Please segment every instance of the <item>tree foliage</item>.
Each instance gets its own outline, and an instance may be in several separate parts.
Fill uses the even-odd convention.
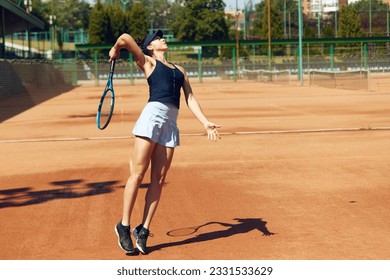
[[[112,43],[122,32],[127,32],[136,37],[142,37],[152,29],[156,30],[157,28],[167,30],[174,35],[177,41],[187,41],[234,40],[235,36],[234,23],[234,18],[227,18],[224,12],[225,4],[223,0],[148,0],[128,1],[124,6],[121,0],[95,0],[96,4],[92,6],[87,0],[66,0],[56,1],[32,0],[32,14],[46,23],[46,30],[50,29],[49,18],[53,13],[56,17],[54,24],[57,29],[73,31],[80,29],[88,29],[90,37],[90,43],[105,44]],[[304,26],[304,37],[320,36],[325,38],[340,37],[385,36],[387,29],[387,5],[381,0],[361,0],[352,4],[341,6],[337,13],[329,13],[323,16],[320,21],[310,18],[304,14],[303,20]],[[271,39],[297,38],[298,34],[297,0],[271,0]],[[250,30],[247,38],[268,40],[268,19],[266,6],[268,1],[264,0],[254,5],[255,9],[252,13],[251,24],[247,21]],[[11,0],[15,3],[24,7],[23,1],[17,0]],[[372,17],[370,22],[369,15],[370,9]],[[322,25],[318,29],[318,21]],[[317,30],[321,30],[321,34],[317,34]],[[371,35],[368,30],[372,29]],[[335,30],[336,25],[339,30]]]
[[[264,5],[263,16],[260,27],[260,34],[263,39],[268,39],[269,26],[270,24],[271,33],[271,38],[274,39],[281,39],[284,37],[283,34],[283,23],[281,18],[281,14],[274,4],[271,3],[270,8],[270,23],[269,25],[268,22],[268,4]]]
[[[89,28],[88,26],[89,34],[89,40],[90,44],[100,44],[109,42],[110,29],[109,26],[110,20],[108,14],[103,7],[99,0],[92,10],[89,19]]]
[[[33,15],[44,22],[46,22],[45,26],[46,26],[47,30],[49,27],[49,21],[48,23],[49,18],[48,15],[50,15],[49,8],[49,6],[44,4],[42,1],[43,0],[36,0],[32,2],[32,10],[31,14]]]
[[[122,5],[117,4],[109,5],[98,2],[92,10],[89,19],[89,26],[90,44],[113,44],[122,33],[129,33],[135,38],[143,38],[147,33],[147,13],[143,5],[139,3],[132,5],[131,9],[124,10]]]
[[[51,1],[34,0],[32,3],[32,9],[31,14],[38,18],[46,23],[46,28],[50,28],[50,16],[54,15],[56,20],[52,23],[59,28],[63,29],[72,30],[77,30],[81,28],[86,29],[88,26],[88,18],[90,14],[91,10],[91,5],[85,1],[87,0],[69,0],[57,1],[53,2]]]
[[[180,0],[177,1],[174,9],[175,17],[170,27],[174,33],[176,38],[181,41],[199,41],[220,40],[228,38],[228,27],[224,15],[224,11],[225,5],[223,0]]]
[[[361,0],[353,4],[360,16],[361,25],[367,36],[384,36],[386,32],[387,26],[387,16],[388,4],[383,2],[382,0]],[[370,8],[371,4],[371,30],[374,34],[369,34],[370,28],[370,18],[369,14]]]
[[[86,29],[88,25],[88,21],[87,20],[91,9],[90,4],[83,0],[66,0],[62,2],[57,0],[56,4],[54,14],[55,12],[57,22],[57,26],[69,30],[77,30],[81,28]]]
[[[275,2],[271,1],[271,7],[274,11],[271,14],[271,24],[275,19],[277,25],[281,25],[281,30],[278,26],[278,31],[277,38],[275,38],[273,33],[271,33],[271,39],[279,39],[284,38],[284,29],[286,26],[286,34],[288,29],[292,29],[292,34],[297,34],[298,26],[297,6],[297,2],[293,0],[286,0],[286,10],[284,10],[284,0],[276,0]],[[266,24],[268,25],[268,14],[267,1],[262,1],[255,5],[255,19],[253,23],[253,27],[250,31],[251,36],[261,38],[267,41],[268,33],[264,33],[263,25]],[[284,18],[286,18],[286,22],[284,22]],[[278,11],[275,15],[275,10]],[[274,29],[271,25],[271,30]]]
[[[345,5],[341,7],[340,15],[339,28],[338,32],[338,36],[342,38],[350,38],[363,37],[364,34],[362,30],[359,15],[356,9],[353,5]]]
[[[132,9],[127,19],[128,33],[129,33],[135,38],[142,38],[147,34],[148,24],[148,19],[147,12],[142,4],[135,4]]]
[[[118,38],[120,35],[126,31],[126,19],[125,14],[121,6],[117,4],[113,5],[104,6],[109,19],[109,23],[110,41],[113,43],[115,39],[113,38]]]

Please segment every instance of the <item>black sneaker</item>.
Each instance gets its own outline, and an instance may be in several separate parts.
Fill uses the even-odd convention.
[[[149,230],[143,227],[143,225],[142,224],[134,228],[132,232],[136,239],[136,245],[139,250],[142,254],[146,254],[148,253],[147,251],[146,244],[148,236],[152,236],[154,235],[150,234]]]
[[[119,222],[115,227],[115,231],[118,237],[118,244],[122,250],[123,249],[127,254],[133,253],[134,252],[134,248],[130,235],[130,226],[123,226],[121,222]]]

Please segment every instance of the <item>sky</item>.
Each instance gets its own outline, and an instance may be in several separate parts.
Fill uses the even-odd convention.
[[[224,1],[226,5],[226,10],[231,10],[236,8],[236,0],[224,0]],[[237,0],[237,3],[238,9],[242,10],[244,9],[244,5],[250,1],[248,0]],[[252,0],[252,3],[255,4],[259,3],[261,1],[259,0]]]

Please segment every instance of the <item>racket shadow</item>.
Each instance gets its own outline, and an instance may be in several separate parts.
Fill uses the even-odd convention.
[[[150,252],[160,250],[166,248],[179,246],[193,243],[197,243],[202,242],[224,238],[230,237],[239,234],[244,234],[254,230],[261,232],[263,236],[271,236],[277,233],[270,232],[266,226],[267,222],[262,220],[261,218],[236,218],[233,220],[239,222],[237,223],[211,222],[207,223],[203,225],[191,227],[195,229],[203,227],[208,225],[215,224],[220,225],[227,228],[221,230],[203,233],[183,240],[166,243],[161,244],[153,246],[149,248]],[[172,230],[167,233],[167,235],[173,236],[169,234],[177,230]],[[196,230],[194,230],[192,234],[196,234]]]

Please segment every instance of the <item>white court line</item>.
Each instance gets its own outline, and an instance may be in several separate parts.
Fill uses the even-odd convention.
[[[337,132],[372,131],[381,131],[390,130],[390,127],[370,127],[368,128],[336,128],[314,129],[288,130],[262,131],[251,131],[229,132],[219,132],[220,135],[240,135],[273,134],[287,134],[310,133],[318,133]],[[98,140],[110,140],[133,139],[135,136],[106,136],[104,137],[83,137],[61,138],[47,138],[25,139],[18,139],[0,140],[0,143],[21,143],[44,142],[69,141],[75,141]],[[198,136],[203,136],[208,135],[205,133],[182,133],[179,135],[185,137]]]

